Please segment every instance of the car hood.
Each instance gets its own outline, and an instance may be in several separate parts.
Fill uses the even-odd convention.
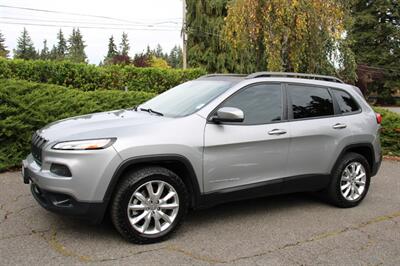
[[[58,140],[74,140],[92,138],[113,137],[117,137],[119,132],[122,130],[131,130],[136,129],[140,126],[149,124],[160,123],[170,120],[171,118],[164,117],[151,114],[142,111],[126,110],[117,110],[106,112],[96,113],[74,117],[54,122],[37,131],[37,133],[49,141]]]

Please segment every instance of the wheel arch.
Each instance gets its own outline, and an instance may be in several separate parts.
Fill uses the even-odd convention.
[[[356,144],[351,144],[343,148],[336,160],[336,161],[331,169],[331,173],[333,172],[335,168],[346,153],[352,152],[357,153],[365,157],[369,164],[371,175],[375,175],[376,174],[375,169],[376,162],[375,157],[373,145],[370,143],[360,143]]]
[[[197,207],[200,195],[200,188],[196,174],[192,165],[190,161],[185,157],[181,155],[175,154],[169,154],[165,155],[157,155],[145,156],[130,158],[124,161],[120,164],[112,177],[102,201],[108,205],[115,191],[115,188],[125,172],[130,170],[137,169],[148,166],[160,166],[165,168],[173,172],[179,176],[185,184],[188,190],[190,197],[190,207]]]

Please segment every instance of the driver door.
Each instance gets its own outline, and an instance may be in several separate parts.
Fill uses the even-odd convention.
[[[244,88],[235,93],[222,103],[217,109],[224,107],[236,107],[244,112],[244,122],[218,123],[208,122],[205,129],[204,166],[204,192],[211,192],[223,189],[232,188],[240,189],[244,185],[260,185],[278,180],[286,175],[286,170],[288,155],[290,135],[288,122],[284,121],[285,114],[284,105],[283,88],[280,83],[257,83]]]

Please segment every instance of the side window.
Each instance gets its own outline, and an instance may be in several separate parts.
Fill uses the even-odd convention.
[[[276,121],[280,121],[282,118],[282,93],[280,84],[259,84],[244,89],[235,94],[224,102],[221,107],[235,107],[241,109],[244,113],[244,120],[241,124],[264,124]]]
[[[292,85],[288,85],[288,92],[290,96],[292,104],[293,118],[296,119],[319,117],[325,116],[334,115],[334,110],[332,98],[328,90],[328,89],[310,86]]]
[[[342,114],[343,113],[354,112],[359,110],[359,107],[353,98],[346,92],[339,90],[332,90],[334,95],[335,96],[340,108]]]

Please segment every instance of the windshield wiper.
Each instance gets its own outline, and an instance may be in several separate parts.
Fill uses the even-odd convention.
[[[149,108],[148,109],[144,108],[140,108],[141,111],[146,111],[146,112],[155,114],[160,116],[164,116],[164,114],[160,112],[155,111]]]

